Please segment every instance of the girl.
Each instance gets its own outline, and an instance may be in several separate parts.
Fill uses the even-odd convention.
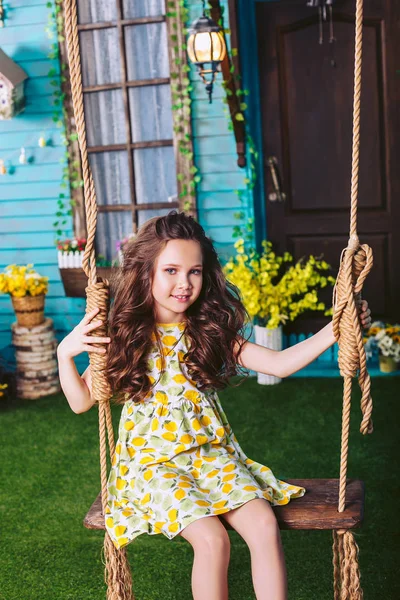
[[[80,378],[72,358],[83,351],[106,353],[106,376],[117,403],[123,403],[117,444],[108,481],[107,530],[117,548],[124,547],[140,534],[163,534],[169,539],[179,534],[192,545],[194,552],[192,587],[194,600],[228,600],[227,574],[230,550],[228,534],[221,519],[230,524],[244,539],[250,550],[254,590],[258,600],[283,600],[287,598],[285,564],[278,525],[271,506],[284,504],[303,495],[306,490],[277,479],[269,468],[247,457],[239,445],[218,399],[217,390],[226,386],[230,377],[241,372],[241,367],[285,378],[304,367],[335,343],[331,323],[311,338],[281,352],[268,349],[245,340],[242,335],[247,315],[236,288],[225,279],[214,247],[202,228],[192,217],[173,211],[166,216],[152,218],[144,224],[126,250],[110,316],[109,338],[89,336],[100,324],[95,319],[97,309],[86,315],[81,322],[58,346],[61,385],[72,410],[79,414],[92,407],[90,366]],[[361,316],[363,327],[370,325],[370,310],[364,300]],[[107,350],[93,344],[110,344]]]

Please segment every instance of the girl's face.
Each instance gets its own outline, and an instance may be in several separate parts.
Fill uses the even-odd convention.
[[[201,292],[203,278],[202,269],[202,256],[200,244],[195,240],[169,240],[165,247],[156,259],[152,285],[152,292],[155,303],[157,322],[166,323],[175,323],[185,320],[185,314],[189,306],[193,304]]]

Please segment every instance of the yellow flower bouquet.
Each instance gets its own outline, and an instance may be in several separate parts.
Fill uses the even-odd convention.
[[[12,264],[7,266],[4,273],[0,273],[0,293],[7,293],[10,295],[19,326],[32,327],[41,324],[44,320],[44,302],[45,296],[48,290],[48,277],[42,276],[33,269],[33,264],[29,264],[25,266]]]
[[[4,273],[0,273],[0,293],[7,293],[14,297],[36,296],[46,294],[48,290],[48,277],[42,276],[33,269],[33,264],[29,264],[25,266],[21,266],[12,264],[7,266]]]
[[[317,311],[324,311],[324,316],[332,315],[332,308],[326,310],[325,304],[319,301],[317,290],[325,287],[329,284],[334,285],[336,279],[326,273],[331,267],[325,261],[321,261],[311,255],[306,262],[303,256],[296,264],[292,264],[293,258],[289,252],[285,252],[283,256],[277,256],[272,247],[272,242],[264,240],[262,244],[263,249],[260,255],[254,248],[246,248],[244,240],[239,238],[234,245],[237,252],[236,256],[228,260],[223,268],[226,278],[239,288],[244,306],[256,325],[274,329],[288,321],[292,321],[299,315],[308,310]]]

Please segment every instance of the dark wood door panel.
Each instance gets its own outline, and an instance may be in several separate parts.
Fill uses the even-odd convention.
[[[328,25],[324,24],[324,43],[319,45],[317,11],[312,12],[302,0],[257,3],[257,17],[261,102],[265,164],[267,235],[280,253],[287,249],[298,259],[304,255],[323,253],[326,261],[332,265],[332,275],[336,276],[342,249],[346,247],[350,223],[350,203],[353,103],[354,39],[354,1],[338,0],[333,7],[335,44],[328,44]],[[400,175],[397,166],[400,162],[399,76],[396,72],[396,59],[400,54],[400,2],[365,0],[364,5],[359,189],[358,194],[358,230],[360,241],[371,246],[374,253],[374,266],[364,287],[374,318],[393,320],[399,318],[400,292],[400,237],[397,233],[400,225]],[[327,318],[304,315],[286,329],[314,331],[327,322]],[[266,159],[276,157],[285,196],[282,202],[274,198],[273,178]],[[330,307],[332,291],[330,287],[320,296]]]
[[[287,189],[287,212],[336,209],[348,207],[350,194],[352,131],[353,78],[354,64],[348,59],[353,55],[354,37],[354,22],[345,14],[335,14],[335,31],[338,41],[332,49],[328,43],[320,47],[314,43],[318,36],[318,23],[316,17],[298,20],[287,26],[277,26],[277,44],[278,48],[277,77],[280,91],[283,171]],[[383,95],[381,19],[368,19],[364,27],[363,59],[364,63],[361,115],[361,131],[359,203],[360,208],[385,206],[385,134],[383,120],[380,115]]]

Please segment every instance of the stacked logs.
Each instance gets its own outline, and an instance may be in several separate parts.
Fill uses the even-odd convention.
[[[12,341],[16,351],[17,372],[16,377],[17,394],[19,398],[35,399],[61,391],[58,375],[58,368],[56,355],[57,341],[55,337],[52,319],[46,318],[41,324],[29,328],[12,323]]]

